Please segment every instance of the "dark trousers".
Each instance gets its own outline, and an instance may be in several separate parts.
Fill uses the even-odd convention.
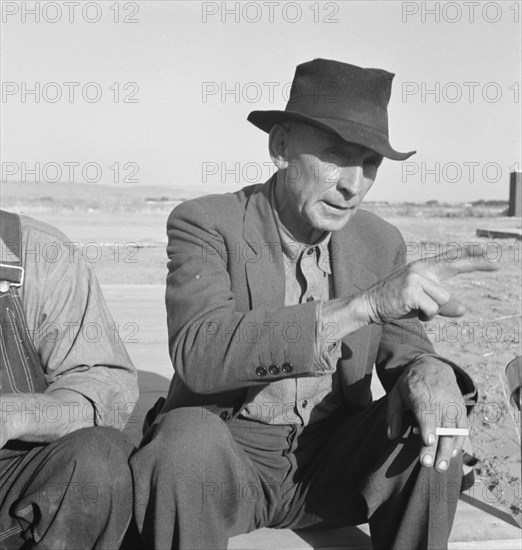
[[[340,416],[316,423],[304,429],[294,426],[272,426],[239,418],[226,422],[202,408],[182,408],[160,415],[146,434],[139,450],[130,460],[136,489],[134,509],[138,529],[147,548],[192,550],[226,548],[229,537],[266,526],[277,528],[301,528],[318,524],[355,525],[369,521],[374,549],[446,548],[458,500],[462,465],[460,459],[453,459],[447,472],[440,473],[419,465],[420,438],[406,425],[401,436],[393,442],[386,439],[386,397],[363,411],[347,418]]]
[[[133,447],[127,437],[114,429],[93,427],[79,430],[46,445],[27,444],[15,441],[7,444],[0,452],[0,550],[7,550],[36,548],[54,550],[118,549],[131,519],[133,489],[128,460]]]

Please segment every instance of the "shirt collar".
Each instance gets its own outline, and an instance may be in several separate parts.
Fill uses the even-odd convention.
[[[292,263],[296,263],[301,257],[305,253],[312,248],[316,248],[316,260],[318,267],[328,274],[331,274],[330,256],[329,249],[329,244],[332,232],[326,232],[318,241],[311,245],[302,243],[295,240],[288,229],[284,225],[281,221],[276,207],[275,198],[275,185],[273,185],[270,197],[270,204],[276,225],[280,238],[283,255]]]

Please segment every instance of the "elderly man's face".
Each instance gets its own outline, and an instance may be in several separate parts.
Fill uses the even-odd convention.
[[[341,229],[354,214],[374,182],[382,156],[374,151],[362,146],[342,140],[337,136],[312,127],[300,124],[292,124],[285,127],[286,141],[283,155],[288,166],[285,172],[284,185],[276,186],[276,198],[281,220],[293,234],[295,239],[310,243],[326,231],[335,231]]]

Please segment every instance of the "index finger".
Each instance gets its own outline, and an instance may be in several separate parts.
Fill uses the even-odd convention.
[[[425,466],[429,467],[433,466],[437,447],[436,425],[437,425],[436,413],[431,405],[431,401],[427,399],[418,403],[412,410],[415,419],[419,427],[418,431],[421,436],[422,442],[419,457],[420,462]]]
[[[487,249],[476,246],[461,246],[456,243],[453,244],[457,245],[440,254],[416,261],[411,264],[415,271],[426,277],[438,280],[443,280],[459,274],[475,271],[495,271],[499,269],[499,258],[488,258]]]

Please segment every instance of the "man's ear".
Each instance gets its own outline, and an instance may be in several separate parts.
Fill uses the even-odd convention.
[[[275,124],[270,131],[269,136],[269,150],[270,156],[275,165],[279,169],[284,169],[288,167],[288,156],[289,130],[284,126],[279,124]]]

